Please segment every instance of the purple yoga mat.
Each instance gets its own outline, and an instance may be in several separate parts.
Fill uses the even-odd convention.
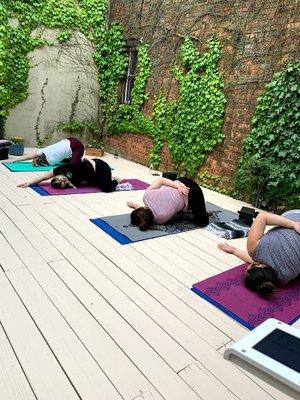
[[[61,195],[80,194],[95,193],[102,192],[99,187],[98,187],[94,185],[82,185],[76,189],[72,188],[62,189],[58,189],[52,188],[49,182],[45,182],[38,185],[36,185],[40,187],[44,190],[50,195]],[[138,179],[124,179],[119,183],[129,183],[133,186],[134,190],[143,190],[145,189],[150,185]]]
[[[193,285],[192,290],[200,296],[213,304],[237,321],[249,329],[253,329],[264,321],[269,318],[276,318],[285,323],[291,324],[297,320],[300,316],[300,279],[296,279],[286,287],[281,287],[268,299],[263,298],[258,294],[246,288],[243,281],[245,270],[248,264],[243,264],[239,266],[197,283]]]

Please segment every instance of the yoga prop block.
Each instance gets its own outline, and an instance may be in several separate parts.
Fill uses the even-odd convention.
[[[0,160],[4,160],[8,159],[9,145],[10,147],[11,143],[9,140],[3,140],[5,139],[1,140],[0,141]]]

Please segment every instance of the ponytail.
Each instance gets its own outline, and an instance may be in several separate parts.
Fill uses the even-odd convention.
[[[277,275],[275,271],[269,266],[259,267],[254,267],[249,269],[246,273],[245,278],[245,286],[249,289],[257,292],[265,297],[270,296],[274,291],[276,287],[277,281]]]
[[[263,296],[269,296],[273,293],[275,289],[275,285],[271,282],[265,282],[263,283],[257,287],[257,292],[261,294]]]

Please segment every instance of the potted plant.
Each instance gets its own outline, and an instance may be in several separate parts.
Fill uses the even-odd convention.
[[[12,144],[10,145],[9,150],[9,154],[12,155],[16,156],[20,156],[24,154],[24,139],[20,136],[16,136],[10,139],[10,140]]]
[[[92,141],[88,143],[85,149],[85,154],[90,156],[94,156],[101,157],[104,155],[104,147],[103,143],[96,140],[92,140]]]

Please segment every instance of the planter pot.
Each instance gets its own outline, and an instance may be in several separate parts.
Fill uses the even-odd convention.
[[[20,156],[24,154],[24,145],[22,144],[12,144],[9,148],[9,154],[12,155],[16,156]]]
[[[98,148],[86,147],[85,152],[86,155],[91,156],[102,157],[104,154],[104,149],[102,148]]]

